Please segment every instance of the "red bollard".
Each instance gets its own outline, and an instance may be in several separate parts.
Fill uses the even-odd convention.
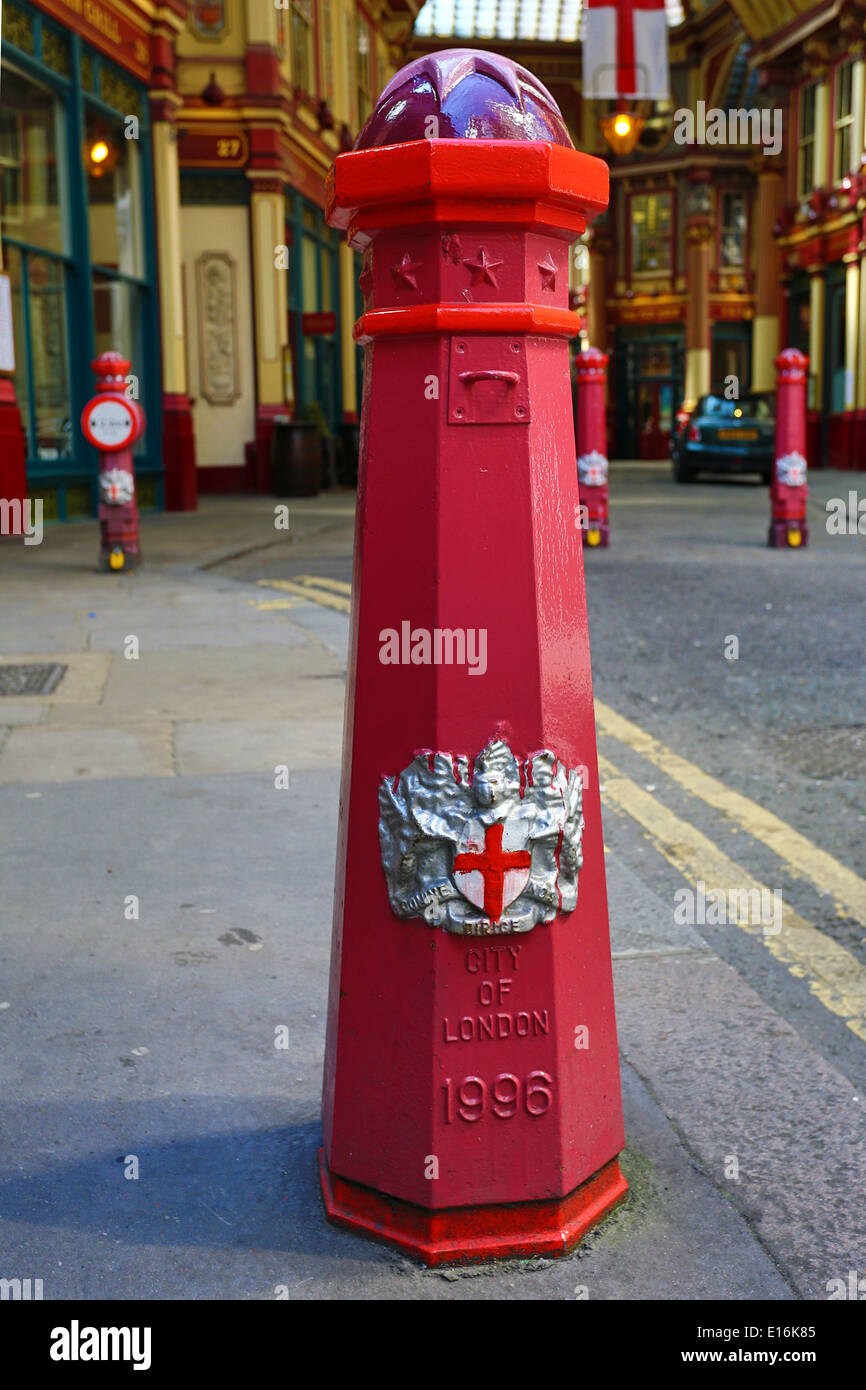
[[[412,62],[388,84],[354,151],[338,157],[328,183],[328,218],[365,251],[365,310],[355,330],[366,350],[347,706],[323,1104],[322,1187],[330,1220],[405,1249],[430,1264],[567,1250],[627,1192],[617,1161],[623,1135],[567,344],[579,323],[568,307],[568,246],[608,201],[607,168],[573,148],[551,95],[526,70],[494,54],[451,49]]]
[[[99,481],[100,493],[99,511],[100,543],[99,568],[105,572],[136,568],[141,562],[132,446],[141,436],[145,427],[145,413],[137,401],[129,399],[126,393],[126,376],[131,364],[118,352],[106,351],[90,364],[99,382],[96,393],[82,411],[81,426],[86,440],[101,452]]]
[[[597,348],[591,347],[576,357],[577,405],[577,467],[581,504],[586,509],[582,516],[585,544],[591,547],[608,547],[610,543],[608,465],[606,439],[605,392],[608,355]]]
[[[800,548],[808,544],[807,506],[808,494],[806,448],[806,390],[808,357],[794,348],[786,348],[776,358],[777,384],[775,461],[770,489],[771,507],[771,520],[768,537],[768,546]]]

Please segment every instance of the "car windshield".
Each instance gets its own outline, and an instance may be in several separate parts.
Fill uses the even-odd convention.
[[[774,414],[774,401],[772,395],[757,395],[743,396],[739,399],[728,399],[716,396],[703,397],[695,414],[723,419],[773,420]]]

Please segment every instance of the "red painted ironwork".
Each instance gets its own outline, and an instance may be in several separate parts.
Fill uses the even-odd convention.
[[[90,364],[99,384],[95,393],[82,412],[81,427],[86,440],[101,452],[99,479],[100,495],[98,513],[100,528],[99,567],[106,571],[119,571],[137,567],[141,561],[133,456],[133,446],[143,433],[145,426],[145,414],[139,403],[127,395],[127,374],[132,364],[117,351],[105,351]]]
[[[590,547],[608,547],[610,543],[608,466],[606,440],[606,411],[605,402],[608,355],[597,348],[591,347],[576,357],[577,409],[577,441],[578,473],[581,504],[587,509],[583,517],[584,544]]]
[[[807,421],[806,400],[808,357],[794,348],[787,348],[776,357],[777,381],[775,458],[770,490],[771,512],[768,543],[771,547],[803,548],[808,542],[807,506],[808,500],[807,463]]]
[[[408,141],[339,155],[329,181],[329,217],[365,254],[365,312],[356,330],[366,347],[347,706],[323,1105],[322,1187],[329,1219],[402,1248],[430,1263],[566,1250],[622,1198],[627,1188],[617,1163],[623,1136],[567,340],[580,321],[568,308],[568,246],[608,201],[605,164],[559,144],[517,138],[428,139],[406,119],[405,93],[413,82],[401,73],[387,89]],[[522,760],[547,747],[566,768],[582,768],[584,827],[577,907],[565,912],[554,898],[549,917],[518,933],[499,928],[500,897],[490,882],[484,934],[468,935],[394,915],[385,886],[377,797],[423,749],[472,758],[498,737]],[[383,632],[484,631],[485,667],[382,656]],[[501,104],[524,99],[507,60],[483,54],[484,81],[475,87],[470,62],[447,55],[464,87],[447,91],[453,109],[491,98],[490,70],[502,69]],[[502,824],[490,813],[499,833],[474,832],[474,849],[484,840],[490,875],[500,867]],[[387,113],[370,119],[373,132],[389,131]],[[520,786],[518,806],[537,789]],[[516,831],[508,850],[524,850]],[[417,81],[427,103],[431,83]]]

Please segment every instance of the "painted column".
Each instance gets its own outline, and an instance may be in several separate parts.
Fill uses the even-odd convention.
[[[687,400],[694,401],[709,392],[711,381],[711,351],[709,301],[710,274],[714,235],[711,219],[712,195],[709,182],[702,175],[689,189],[686,209],[687,275],[688,302],[687,306],[685,396]]]
[[[341,349],[343,409],[343,422],[351,425],[357,421],[360,404],[357,400],[356,373],[356,361],[357,349],[352,331],[355,315],[355,294],[356,282],[355,259],[351,248],[346,241],[342,241],[339,248]]]
[[[329,217],[365,255],[366,307],[356,331],[366,347],[361,460],[323,1110],[322,1182],[329,1219],[408,1250],[430,1263],[536,1253],[563,1254],[625,1194],[617,1159],[623,1142],[568,352],[580,322],[568,306],[568,247],[607,203],[609,177],[604,163],[575,151],[553,98],[526,70],[495,54],[452,49],[419,59],[388,83],[353,152],[338,157],[329,185]],[[424,138],[425,119],[433,115],[445,138]]]
[[[824,378],[824,346],[826,289],[825,266],[808,266],[810,277],[809,287],[810,309],[809,336],[809,391],[807,406],[809,410],[820,413],[823,408]],[[813,460],[813,464],[817,463],[825,467],[826,460]]]
[[[250,180],[250,235],[252,251],[252,290],[256,364],[255,489],[261,493],[271,491],[270,449],[274,418],[287,412],[284,373],[284,349],[288,342],[288,256],[300,256],[300,246],[285,250],[285,192],[289,177],[283,168],[284,154],[280,117],[281,87],[276,7],[257,0],[243,0],[247,45],[245,57],[247,97],[267,114],[250,128],[251,155],[248,173]],[[286,43],[291,44],[290,26],[287,22]]]
[[[843,414],[841,422],[840,452],[839,467],[850,468],[856,466],[856,458],[853,452],[855,431],[855,415],[858,361],[864,350],[858,339],[859,328],[861,284],[860,279],[860,263],[858,254],[856,249],[842,257],[846,265],[845,306],[845,365]]]
[[[771,391],[775,388],[775,371],[774,362],[780,348],[779,333],[781,287],[780,283],[781,263],[774,235],[774,229],[782,205],[783,189],[783,175],[777,159],[760,155],[754,167],[757,175],[752,207],[754,234],[755,314],[753,324],[752,357],[752,390]]]
[[[259,177],[253,181],[250,205],[252,251],[257,400],[256,411],[256,491],[270,491],[270,447],[274,417],[286,412],[283,361],[283,351],[288,335],[288,267],[285,246],[285,193],[282,179]],[[300,254],[300,247],[293,247],[289,254]]]
[[[167,20],[157,22],[152,38],[152,89],[150,99],[154,174],[163,402],[163,449],[165,501],[166,510],[191,510],[197,508],[197,489],[195,441],[186,365],[179,170],[177,146],[176,112],[182,101],[176,90],[174,42],[177,32]]]

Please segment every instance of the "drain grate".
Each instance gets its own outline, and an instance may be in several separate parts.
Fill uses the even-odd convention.
[[[15,665],[0,663],[0,697],[11,697],[52,694],[68,669],[66,665],[56,663]]]

